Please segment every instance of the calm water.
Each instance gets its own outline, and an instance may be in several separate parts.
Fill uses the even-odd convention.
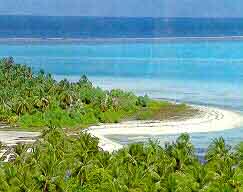
[[[132,91],[139,95],[147,94],[154,98],[161,98],[217,106],[243,112],[243,41],[217,41],[211,42],[203,41],[199,42],[148,43],[104,44],[35,44],[0,44],[0,57],[7,56],[13,56],[18,63],[25,63],[31,66],[36,73],[41,67],[47,72],[52,73],[56,79],[67,78],[72,81],[76,81],[81,74],[86,74],[92,80],[94,84],[106,89],[117,88],[121,88]],[[193,143],[196,145],[199,151],[203,151],[211,139],[216,137],[223,136],[231,145],[243,140],[243,128],[239,128],[215,133],[191,134]],[[139,135],[135,137],[123,136],[112,136],[112,138],[122,143],[127,143],[137,141],[143,141],[149,137]],[[177,136],[159,136],[155,138],[164,141],[173,139]]]
[[[234,36],[243,35],[243,18],[151,18],[147,17],[147,18],[106,17],[69,17],[57,16],[59,17],[51,16],[19,16],[0,16],[0,37],[5,38],[14,38],[18,37],[25,38],[100,38],[113,38],[117,37],[121,38],[128,37],[133,38],[162,37],[186,37],[199,36],[203,37],[214,36]]]

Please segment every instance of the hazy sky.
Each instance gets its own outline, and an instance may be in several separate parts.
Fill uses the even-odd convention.
[[[42,15],[66,15],[71,16],[75,15],[84,16],[115,16],[138,17],[142,16],[153,17],[243,17],[243,0],[0,0],[0,14],[19,14]]]

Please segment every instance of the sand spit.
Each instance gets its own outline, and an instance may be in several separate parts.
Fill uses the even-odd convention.
[[[238,113],[227,110],[211,107],[197,106],[193,105],[192,107],[199,109],[200,113],[186,119],[179,120],[157,121],[131,121],[123,122],[115,124],[101,124],[97,126],[91,126],[88,132],[100,139],[100,147],[107,151],[111,152],[118,149],[122,148],[122,145],[114,142],[106,138],[105,136],[110,135],[149,135],[153,136],[158,135],[174,134],[189,133],[199,133],[216,131],[220,131],[228,129],[237,128],[243,124],[243,115]]]

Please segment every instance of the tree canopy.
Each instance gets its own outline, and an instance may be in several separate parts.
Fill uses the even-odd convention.
[[[208,149],[204,164],[197,158],[194,147],[190,141],[189,135],[185,134],[181,135],[175,142],[167,144],[163,148],[157,143],[152,141],[144,144],[134,144],[127,146],[120,150],[111,154],[102,150],[98,146],[98,140],[83,132],[76,136],[68,136],[59,128],[52,127],[44,131],[41,138],[38,141],[31,145],[20,144],[15,147],[13,152],[14,158],[9,162],[0,161],[0,191],[7,191],[11,192],[18,191],[42,191],[46,192],[57,191],[73,192],[80,191],[92,191],[137,192],[198,192],[239,192],[243,191],[243,158],[243,144],[241,143],[233,150],[228,146],[222,138],[214,140]]]

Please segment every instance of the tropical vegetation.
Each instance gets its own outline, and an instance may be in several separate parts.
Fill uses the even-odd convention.
[[[114,89],[110,91],[105,91],[92,85],[84,74],[78,82],[72,83],[65,79],[58,82],[52,78],[51,74],[45,74],[43,70],[38,73],[33,73],[30,67],[23,65],[15,64],[11,57],[0,60],[0,122],[7,122],[14,125],[17,125],[21,128],[28,128],[35,129],[49,126],[50,122],[60,127],[73,128],[87,127],[88,125],[100,123],[114,123],[122,120],[137,119],[162,119],[171,116],[177,116],[187,114],[193,114],[194,110],[184,104],[173,104],[163,101],[156,101],[149,99],[147,95],[137,97],[132,93],[123,91],[118,89]]]
[[[234,150],[221,138],[213,140],[206,153],[204,161],[198,159],[193,146],[188,135],[184,134],[179,137],[175,142],[169,143],[162,147],[156,142],[151,141],[146,144],[132,144],[116,152],[110,153],[104,151],[98,147],[98,139],[92,138],[89,134],[81,133],[75,136],[67,135],[60,129],[53,127],[43,131],[43,135],[36,143],[29,145],[20,144],[14,147],[12,160],[8,162],[0,161],[0,191],[9,192],[39,192],[55,192],[53,191],[62,192],[103,192],[165,192],[243,192],[243,143],[240,143]]]

